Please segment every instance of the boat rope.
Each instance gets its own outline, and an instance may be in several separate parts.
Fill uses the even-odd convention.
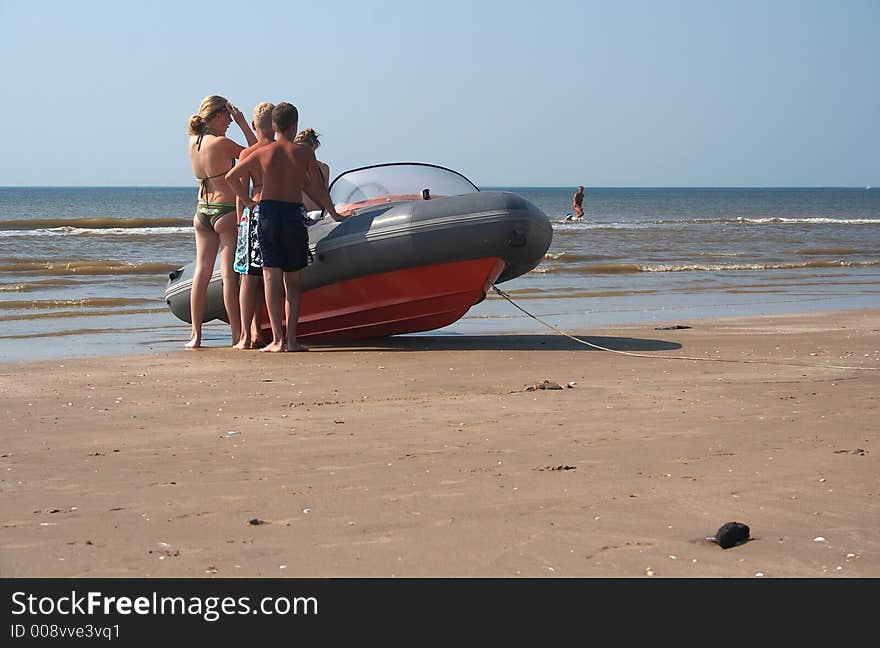
[[[504,291],[490,281],[489,283],[494,291],[523,313],[545,326],[570,339],[584,345],[600,350],[627,356],[654,359],[700,361],[745,364],[756,364],[818,368],[816,367],[838,369],[876,371],[880,371],[879,367],[870,367],[835,365],[819,363],[815,364],[784,362],[777,362],[766,360],[734,359],[699,357],[684,356],[652,355],[631,352],[608,348],[582,339],[568,333],[534,315],[518,304]]]

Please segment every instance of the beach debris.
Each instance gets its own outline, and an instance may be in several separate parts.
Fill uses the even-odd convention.
[[[669,325],[667,326],[663,326],[657,327],[653,330],[676,330],[691,329],[691,326],[683,325]]]
[[[545,379],[534,385],[527,387],[525,391],[548,390],[561,390],[564,388],[559,384],[555,382]]]
[[[867,451],[861,448],[857,448],[853,450],[842,449],[835,451],[834,450],[834,454],[849,454],[861,456],[865,456]]]
[[[176,557],[180,556],[180,549],[174,548],[169,544],[164,542],[157,543],[158,549],[156,552],[160,561],[170,557]],[[154,550],[149,550],[148,553],[153,554]]]
[[[209,566],[205,571],[205,573],[210,574],[217,574],[219,570],[215,567],[213,566]]]
[[[574,381],[570,381],[572,382],[567,383],[566,388],[570,389],[575,387],[577,384],[578,383]]]
[[[269,523],[267,521],[258,518],[254,518],[250,520],[247,523],[253,526],[264,525]]]
[[[750,531],[748,526],[739,522],[728,522],[720,527],[714,536],[707,536],[706,540],[714,543],[718,545],[723,549],[727,549],[748,542],[750,539],[749,535]]]
[[[576,466],[564,465],[559,465],[557,466],[545,466],[536,469],[539,471],[565,471],[572,470],[576,469]]]
[[[822,537],[823,536],[819,536],[815,538],[814,537],[814,542],[822,543],[827,541],[826,538]]]

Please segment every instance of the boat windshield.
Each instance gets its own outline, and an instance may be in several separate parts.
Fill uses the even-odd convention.
[[[414,163],[395,163],[355,169],[344,173],[337,177],[330,186],[330,195],[337,210],[343,216],[351,215],[362,209],[379,204],[438,198],[477,192],[478,188],[466,178],[457,172],[438,166]]]

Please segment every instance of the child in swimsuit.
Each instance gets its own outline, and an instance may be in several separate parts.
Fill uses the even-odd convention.
[[[238,343],[233,346],[237,349],[251,349],[262,345],[257,306],[265,302],[262,283],[263,265],[259,239],[257,232],[260,214],[258,204],[251,209],[245,206],[241,211],[235,269],[241,276],[241,285],[239,293],[242,332]],[[257,134],[257,142],[243,151],[238,158],[245,161],[251,154],[274,141],[274,134],[271,117],[274,106],[268,102],[262,102],[254,108],[252,125]],[[250,177],[252,183],[251,196],[256,202],[260,200],[263,186],[262,173],[255,170]]]
[[[270,352],[308,350],[297,342],[297,326],[302,288],[300,272],[308,263],[308,234],[305,224],[305,215],[302,203],[303,193],[310,195],[323,207],[334,220],[342,220],[325,186],[316,180],[320,174],[314,152],[308,147],[296,143],[298,111],[292,104],[282,102],[273,108],[272,119],[277,137],[275,141],[249,156],[227,174],[226,178],[234,192],[245,205],[252,207],[257,203],[247,192],[246,178],[258,169],[262,172],[264,185],[260,203],[260,216],[258,233],[263,259],[263,272],[269,318],[273,336],[272,342],[261,350]]]

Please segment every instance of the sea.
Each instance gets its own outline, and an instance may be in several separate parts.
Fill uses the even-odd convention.
[[[880,307],[880,188],[586,188],[583,220],[566,221],[575,187],[483,187],[515,192],[542,209],[553,223],[553,242],[544,259],[533,271],[498,286],[513,302],[493,292],[459,321],[430,335],[470,335],[587,333],[593,329],[635,324],[687,326],[699,319]],[[193,261],[196,252],[191,218],[196,200],[196,187],[68,188],[0,187],[0,362],[7,362],[150,353],[180,349],[189,338],[189,325],[177,319],[162,300],[170,272]],[[205,326],[205,347],[229,345],[229,325],[215,321]]]

